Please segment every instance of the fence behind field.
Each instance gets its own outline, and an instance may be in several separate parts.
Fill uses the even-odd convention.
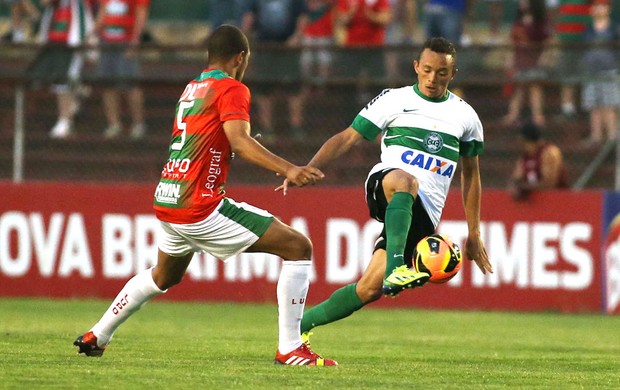
[[[171,47],[152,45],[143,47],[140,52],[142,74],[136,81],[145,91],[147,134],[138,141],[122,137],[109,140],[102,138],[106,123],[102,107],[101,90],[115,81],[98,77],[93,65],[87,66],[81,82],[83,94],[73,136],[65,139],[51,139],[48,134],[57,117],[56,101],[46,80],[28,78],[24,71],[37,54],[38,46],[2,45],[0,49],[0,179],[19,181],[48,180],[155,182],[165,161],[176,101],[187,83],[206,66],[205,48],[201,46]],[[263,132],[262,141],[272,150],[297,163],[306,163],[325,139],[349,125],[361,108],[384,88],[414,84],[412,61],[419,51],[417,46],[392,46],[377,50],[347,50],[337,47],[330,48],[333,59],[332,70],[327,78],[302,76],[299,65],[300,49],[255,45],[252,55],[257,64],[251,63],[244,81],[252,89],[254,101],[260,95],[272,95],[274,117],[273,134],[266,133],[257,120],[259,114],[253,104],[252,120],[253,132]],[[485,128],[485,153],[481,160],[483,184],[488,187],[504,188],[518,153],[517,128],[501,124],[501,119],[506,113],[513,80],[502,71],[505,59],[512,49],[506,46],[473,45],[459,49],[458,60],[459,73],[450,88],[476,108]],[[546,138],[559,144],[565,154],[571,183],[580,188],[614,188],[616,184],[616,161],[613,145],[601,146],[584,145],[578,141],[589,134],[589,117],[584,111],[568,121],[560,117],[559,96],[562,75],[551,65],[543,82],[545,88]],[[369,169],[378,159],[379,144],[368,142],[339,160],[328,170],[327,183],[360,185]],[[250,167],[247,163],[237,160],[231,179],[234,183],[272,184],[278,181],[271,173]],[[290,121],[291,98],[303,89],[307,88],[308,96],[303,106],[303,136],[294,133]],[[573,47],[577,54],[583,48]]]

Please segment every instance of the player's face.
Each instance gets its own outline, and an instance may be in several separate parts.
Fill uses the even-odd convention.
[[[438,53],[428,49],[424,49],[420,56],[419,60],[414,60],[414,68],[418,77],[418,88],[422,94],[430,98],[440,98],[445,95],[449,84],[456,73],[455,60],[452,55],[444,53]]]

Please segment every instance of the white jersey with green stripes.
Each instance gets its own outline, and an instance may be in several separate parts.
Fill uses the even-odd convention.
[[[452,178],[454,177],[460,156],[479,156],[483,150],[483,128],[478,116],[472,107],[459,97],[448,91],[444,97],[435,99],[427,98],[415,85],[394,89],[386,89],[371,101],[356,117],[351,126],[365,138],[371,141],[382,133],[381,148],[381,162],[374,166],[368,176],[383,169],[396,168],[406,171],[416,177],[419,182],[419,196],[435,226],[439,223]]]

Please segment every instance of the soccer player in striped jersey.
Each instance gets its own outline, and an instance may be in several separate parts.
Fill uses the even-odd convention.
[[[321,180],[324,175],[319,169],[307,166],[297,166],[270,152],[250,136],[250,91],[241,81],[250,56],[250,47],[246,36],[236,26],[222,25],[213,32],[207,43],[209,67],[187,85],[177,104],[168,161],[164,166],[154,197],[154,210],[160,222],[157,265],[139,273],[129,280],[99,321],[90,330],[75,340],[74,344],[88,356],[101,356],[117,328],[145,303],[180,282],[195,252],[207,252],[217,258],[225,260],[241,252],[262,252],[274,254],[284,259],[277,287],[279,321],[279,340],[275,360],[277,364],[297,365],[334,366],[337,362],[318,356],[302,341],[299,329],[309,284],[309,274],[311,267],[312,245],[308,238],[265,211],[245,203],[238,203],[227,197],[224,189],[233,154],[287,178],[294,185],[301,186]]]
[[[461,179],[463,202],[469,232],[465,247],[466,256],[475,262],[483,273],[492,272],[492,267],[480,236],[480,219],[481,185],[478,156],[483,152],[483,129],[477,114],[471,106],[447,89],[456,72],[456,51],[453,44],[444,38],[431,38],[425,42],[418,58],[412,62],[419,81],[412,86],[384,90],[363,108],[348,128],[333,136],[320,148],[308,165],[322,169],[364,139],[370,141],[381,135],[381,161],[372,168],[366,182],[367,202],[371,216],[385,225],[376,244],[372,259],[360,280],[335,291],[330,298],[305,312],[300,329],[305,339],[312,328],[342,319],[384,295],[395,296],[407,288],[418,287],[428,282],[429,274],[413,270],[411,262],[415,245],[422,238],[433,233],[438,224],[458,161],[462,162]],[[280,189],[285,191],[288,184],[286,180]]]

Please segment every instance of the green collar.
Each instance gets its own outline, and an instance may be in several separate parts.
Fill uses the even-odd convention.
[[[226,78],[230,78],[230,76],[226,73],[219,69],[207,68],[201,74],[198,78],[197,81],[202,81],[208,78],[213,78],[218,80]]]
[[[415,93],[420,97],[427,101],[436,103],[443,102],[447,100],[449,96],[449,93],[447,89],[446,92],[444,96],[437,98],[431,98],[425,95],[421,92],[420,91],[418,87],[418,86],[417,82],[413,87]]]

